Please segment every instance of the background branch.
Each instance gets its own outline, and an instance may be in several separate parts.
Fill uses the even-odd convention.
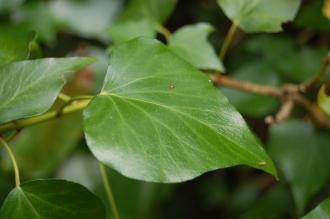
[[[293,108],[295,104],[297,104],[304,108],[311,116],[312,120],[317,126],[322,127],[330,127],[330,117],[324,112],[316,105],[300,94],[301,90],[299,85],[290,84],[286,84],[281,87],[276,87],[256,84],[246,81],[235,80],[224,75],[216,74],[212,74],[210,77],[214,84],[219,86],[223,86],[240,90],[246,92],[264,96],[270,96],[275,97],[281,100],[284,100],[282,105],[280,109],[275,118],[271,117],[266,117],[266,122],[271,123],[280,122],[288,119],[291,114]]]

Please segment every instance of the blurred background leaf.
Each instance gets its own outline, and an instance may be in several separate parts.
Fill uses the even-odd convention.
[[[327,132],[320,132],[308,123],[297,120],[292,120],[287,122],[273,126],[270,131],[269,152],[273,157],[283,175],[280,179],[285,179],[290,185],[298,212],[300,216],[311,199],[327,183],[330,177],[330,173],[328,167],[330,164],[330,149],[329,145],[330,139],[330,134]]]

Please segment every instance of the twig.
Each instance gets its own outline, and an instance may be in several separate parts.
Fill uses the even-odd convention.
[[[63,93],[61,93],[58,95],[58,99],[59,99],[65,102],[69,101],[71,98],[71,97]]]
[[[216,74],[212,74],[210,77],[213,82],[217,85],[221,85],[232,88],[247,92],[265,96],[270,96],[278,98],[282,100],[290,99],[288,101],[284,101],[282,106],[275,118],[269,119],[271,117],[268,117],[269,122],[279,122],[287,119],[291,112],[294,105],[293,103],[296,103],[306,109],[306,110],[311,116],[316,124],[321,127],[330,127],[330,117],[321,110],[317,105],[312,103],[307,99],[298,92],[300,92],[299,85],[290,84],[286,84],[281,87],[276,87],[270,86],[260,85],[245,81],[241,81],[233,79],[223,75]]]
[[[259,85],[246,81],[241,81],[230,78],[229,77],[218,74],[213,74],[210,76],[212,81],[217,85],[225,85],[223,86],[234,88],[243,91],[260,95],[267,96],[271,96],[278,97],[282,96],[282,92],[280,88],[278,88],[270,86]]]
[[[318,82],[321,81],[325,74],[327,69],[330,64],[330,51],[327,56],[324,60],[319,72],[315,77],[305,82],[300,85],[302,91],[305,92],[311,87]]]
[[[278,112],[275,117],[271,116],[267,116],[265,119],[265,121],[267,124],[271,124],[278,123],[282,122],[288,119],[290,116],[292,112],[294,105],[294,101],[290,98],[286,98],[283,102],[281,107],[279,111]]]
[[[330,127],[330,117],[315,104],[314,104],[300,94],[296,94],[292,96],[292,97],[295,102],[307,110],[310,114],[312,118],[317,125],[321,127]]]
[[[67,106],[73,104],[77,101],[82,100],[90,100],[94,97],[92,96],[84,95],[86,96],[81,96],[71,97],[61,106],[57,109],[57,115],[55,116],[59,117],[63,112],[63,109]]]

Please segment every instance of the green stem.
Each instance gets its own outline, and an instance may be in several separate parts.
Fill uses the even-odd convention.
[[[58,99],[59,99],[65,102],[69,101],[71,98],[71,97],[63,93],[61,93],[58,95]]]
[[[104,186],[107,196],[109,203],[113,213],[115,219],[120,219],[118,211],[114,197],[112,191],[107,175],[106,170],[103,164],[101,163],[99,163],[99,166],[100,172]]]
[[[61,107],[60,106],[58,110],[57,108],[57,116],[60,116],[62,113],[64,108],[69,105],[76,101],[81,100],[89,100],[93,98],[93,96],[89,96],[85,95],[87,96],[82,96],[70,97],[70,99],[65,102]]]
[[[60,115],[58,115],[58,110],[51,111],[47,113],[29,118],[17,120],[15,122],[11,122],[0,125],[0,133],[13,130],[18,130],[28,126],[30,126],[46,121],[65,115],[82,110],[83,109],[87,106],[90,100],[81,100],[83,101],[78,101],[75,103],[64,107],[62,110]]]
[[[14,170],[15,176],[15,181],[16,187],[20,187],[20,178],[19,171],[16,159],[15,158],[14,154],[5,140],[1,137],[0,136],[0,140],[1,146],[2,144],[5,148],[12,162]]]
[[[237,24],[235,23],[233,23],[230,28],[225,38],[224,42],[220,51],[219,58],[223,61],[227,52],[228,49],[232,41],[234,35],[237,29]]]
[[[156,27],[158,33],[159,33],[165,37],[167,44],[169,41],[171,36],[171,32],[164,26],[160,24]]]

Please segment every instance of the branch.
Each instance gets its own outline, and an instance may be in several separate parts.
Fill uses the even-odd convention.
[[[260,95],[267,96],[271,96],[278,97],[282,96],[282,92],[281,89],[275,87],[269,86],[259,85],[246,81],[241,81],[230,78],[229,77],[217,74],[211,74],[211,79],[215,85],[222,85],[228,87],[237,89],[243,91]]]
[[[330,127],[330,117],[322,110],[317,106],[319,105],[314,104],[300,94],[292,95],[295,102],[306,109],[310,114],[313,120],[318,126],[323,127]]]
[[[323,62],[323,63],[318,74],[313,78],[300,85],[302,91],[306,92],[308,89],[318,82],[321,81],[325,74],[327,69],[330,64],[330,51],[327,56]]]
[[[265,121],[267,124],[271,124],[278,123],[282,122],[288,119],[290,116],[294,107],[294,100],[293,102],[292,98],[286,98],[283,102],[281,107],[279,111],[278,112],[275,117],[271,116],[267,116],[265,119]]]
[[[309,113],[316,124],[321,127],[330,127],[330,117],[325,113],[315,104],[311,102],[299,93],[301,90],[299,85],[290,84],[286,84],[281,87],[277,87],[261,85],[256,84],[246,81],[241,81],[233,79],[223,75],[216,74],[212,74],[210,77],[215,85],[220,85],[259,95],[266,96],[270,96],[278,98],[284,100],[280,110],[275,117],[267,117],[266,120],[271,123],[284,121],[289,117],[294,106],[294,102],[306,109]]]
[[[88,104],[90,100],[81,100],[83,101],[78,101],[71,104],[72,105],[65,106],[59,115],[58,110],[51,111],[47,113],[37,116],[29,118],[17,120],[16,121],[3,124],[0,124],[0,133],[13,130],[19,130],[25,127],[40,123],[49,120],[56,118],[61,117],[68,114],[79,111],[85,108]]]

